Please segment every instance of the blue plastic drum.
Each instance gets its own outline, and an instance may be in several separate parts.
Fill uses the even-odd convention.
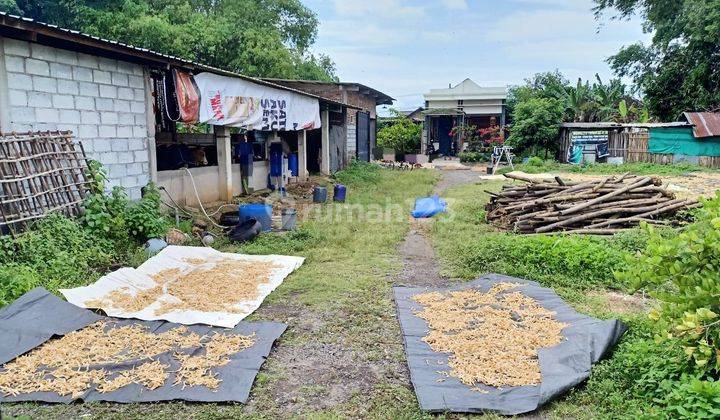
[[[346,186],[345,186],[341,184],[337,184],[334,186],[333,195],[333,200],[336,202],[345,202],[346,196]]]
[[[240,224],[252,218],[260,222],[263,231],[270,231],[272,228],[272,206],[267,204],[247,204],[239,207],[239,214]]]

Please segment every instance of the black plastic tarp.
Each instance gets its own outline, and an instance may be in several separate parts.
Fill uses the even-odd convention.
[[[235,328],[229,329],[198,325],[186,326],[190,330],[201,335],[226,334],[254,335],[255,342],[252,347],[229,356],[230,362],[214,369],[222,381],[218,389],[214,390],[201,386],[182,387],[181,385],[173,386],[174,374],[170,374],[162,387],[152,390],[138,384],[132,384],[112,392],[101,393],[92,388],[78,399],[86,401],[109,401],[125,403],[176,400],[211,402],[246,402],[255,377],[270,351],[274,342],[287,329],[285,324],[269,322],[240,322]],[[181,325],[162,321],[123,320],[100,316],[88,310],[77,307],[53,295],[43,288],[36,288],[19,298],[11,305],[0,310],[0,364],[6,363],[36,347],[53,337],[60,336],[82,328],[98,321],[104,321],[118,327],[131,324],[146,326],[152,333],[161,333]],[[11,397],[0,394],[0,402],[29,401],[62,402],[68,403],[73,401],[72,397],[49,392],[38,392]],[[169,372],[177,370],[179,364],[171,351],[152,358],[170,366]],[[109,372],[122,371],[149,360],[138,360],[119,364],[101,366]],[[198,354],[201,350],[195,349],[189,354]]]
[[[492,411],[507,415],[514,415],[533,411],[554,398],[566,392],[589,377],[592,364],[600,360],[615,345],[627,328],[618,320],[601,320],[580,314],[568,305],[550,289],[542,287],[536,282],[495,274],[488,274],[471,282],[447,288],[436,288],[394,287],[394,293],[405,344],[405,348],[413,385],[422,409],[431,412],[456,412],[473,413]],[[538,354],[542,379],[538,386],[507,387],[502,389],[481,385],[475,386],[484,392],[478,391],[451,376],[447,376],[449,354],[436,352],[421,339],[428,334],[428,323],[414,314],[423,308],[411,298],[415,295],[432,291],[447,292],[473,288],[486,293],[494,283],[509,282],[525,284],[518,291],[536,300],[543,307],[555,312],[557,321],[568,324],[562,331],[564,341],[556,346],[539,350]]]

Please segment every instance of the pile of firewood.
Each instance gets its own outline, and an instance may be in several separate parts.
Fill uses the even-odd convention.
[[[539,233],[560,232],[588,234],[614,234],[621,230],[636,226],[643,221],[653,224],[666,224],[667,220],[662,219],[673,215],[679,211],[700,206],[697,200],[678,198],[664,186],[658,177],[640,177],[627,174],[620,176],[585,182],[567,182],[559,177],[552,179],[536,179],[521,175],[511,173],[504,175],[508,178],[526,182],[526,185],[505,185],[500,193],[487,192],[491,195],[491,200],[486,206],[486,215],[488,222],[505,229],[521,233]]]

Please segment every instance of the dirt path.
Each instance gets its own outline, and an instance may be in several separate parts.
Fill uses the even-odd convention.
[[[399,250],[403,260],[403,269],[398,284],[417,286],[429,286],[433,287],[445,285],[451,282],[451,279],[445,278],[440,275],[440,265],[430,241],[427,236],[427,230],[433,221],[420,219],[413,222],[407,235]],[[460,185],[478,181],[478,173],[467,170],[443,170],[442,178],[435,186],[434,193],[440,195],[449,188]]]

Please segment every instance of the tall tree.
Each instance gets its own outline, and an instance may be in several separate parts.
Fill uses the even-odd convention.
[[[677,120],[684,111],[699,110],[716,110],[720,108],[720,0],[594,0],[596,16],[613,9],[616,18],[628,18],[638,13],[644,20],[643,29],[654,34],[649,46],[638,43],[623,48],[608,61],[618,75],[632,77],[637,87],[645,93],[647,105],[652,114],[665,121]]]
[[[297,0],[34,0],[0,0],[0,10],[13,12],[42,21],[76,29],[97,36],[116,40],[252,76],[310,79],[317,80],[336,80],[334,63],[325,55],[315,56],[308,51],[316,39],[318,22],[314,13]]]

